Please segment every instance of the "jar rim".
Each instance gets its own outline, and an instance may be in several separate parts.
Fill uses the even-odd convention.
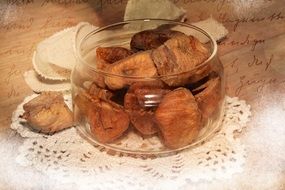
[[[163,19],[133,19],[135,20],[130,20],[119,22],[118,22],[101,27],[99,27],[93,30],[83,37],[78,44],[79,45],[75,44],[74,49],[77,61],[78,59],[80,63],[82,63],[90,69],[96,73],[111,77],[117,77],[135,79],[153,80],[168,77],[174,77],[188,73],[195,70],[203,67],[206,65],[216,56],[217,52],[217,44],[211,34],[210,34],[206,31],[194,25],[186,23],[171,20]],[[201,33],[207,37],[211,43],[212,49],[210,56],[204,61],[193,68],[189,70],[177,73],[148,77],[144,76],[131,76],[116,74],[104,71],[96,68],[84,60],[79,50],[83,43],[89,38],[93,35],[101,31],[117,26],[122,25],[139,22],[153,22],[151,21],[160,22],[158,21],[164,22],[167,24],[174,24],[186,27],[191,28]]]

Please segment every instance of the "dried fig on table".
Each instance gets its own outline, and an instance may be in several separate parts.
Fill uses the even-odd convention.
[[[23,106],[25,112],[21,117],[26,120],[32,128],[40,132],[47,134],[53,133],[64,129],[73,126],[73,117],[72,113],[67,106],[64,101],[62,94],[57,92],[43,92],[43,93],[30,101]]]
[[[217,110],[222,99],[221,88],[221,81],[220,77],[217,76],[213,78],[210,78],[207,82],[202,85],[198,87],[191,91],[196,95],[194,95],[199,107],[202,112],[203,116],[203,118],[207,119],[208,118]]]
[[[152,77],[157,76],[157,71],[153,61],[151,58],[149,50],[144,52],[142,52],[134,54],[126,58],[121,60],[114,63],[108,68],[108,73],[116,75],[120,75],[120,77],[110,76],[106,76],[105,78],[105,82],[108,87],[113,90],[121,89],[122,88],[133,83],[131,79],[129,78],[128,80],[128,77],[135,77],[142,76],[147,78],[148,77]],[[125,78],[121,76],[125,76],[127,78]]]
[[[162,78],[163,81],[170,86],[178,86],[197,81],[205,76],[209,73],[211,69],[209,65],[204,65],[198,68],[197,67],[202,63],[209,57],[209,53],[207,49],[199,40],[192,36],[180,35],[180,36],[169,39],[164,44],[153,50],[151,56],[156,66],[158,74],[165,77]],[[183,73],[179,76],[175,75],[174,74]],[[174,75],[172,76],[164,76],[166,75]],[[197,69],[193,70],[195,67]]]
[[[141,51],[149,50],[154,49],[158,47],[164,43],[164,42],[173,37],[181,35],[186,35],[183,33],[178,31],[168,30],[163,30],[156,29],[152,30],[146,30],[136,33],[132,38],[130,44],[131,48],[134,52]]]
[[[83,92],[77,95],[74,100],[76,105],[79,109],[86,117],[88,123],[89,123],[91,132],[99,142],[106,143],[110,143],[122,136],[124,132],[128,129],[129,123],[129,117],[127,113],[123,109],[123,107],[118,105],[113,102],[100,99]]]
[[[163,88],[166,86],[161,83],[157,82],[153,83],[144,82],[146,83],[136,83],[131,86],[128,91],[124,99],[124,106],[127,113],[129,114],[132,125],[143,135],[152,135],[158,132],[158,129],[155,121],[154,112],[155,109],[160,102],[162,98],[166,93],[170,91],[170,90]]]
[[[194,97],[190,91],[185,88],[178,88],[168,93],[164,96],[155,113],[155,117],[163,139],[164,143],[167,147],[171,149],[175,149],[180,148],[189,144],[198,136],[199,131],[201,127],[201,113],[199,109],[196,101]]]

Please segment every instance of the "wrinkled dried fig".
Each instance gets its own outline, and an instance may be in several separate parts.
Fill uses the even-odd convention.
[[[104,100],[109,100],[113,97],[113,93],[108,90],[104,89],[101,88],[97,86],[95,82],[93,82],[90,86],[87,92],[92,96],[94,96]]]
[[[131,122],[136,129],[143,135],[152,135],[158,132],[158,129],[155,122],[154,114],[154,110],[160,102],[162,98],[166,93],[171,91],[167,89],[163,89],[164,85],[158,85],[158,83],[134,83],[129,89],[124,99],[124,106],[127,113],[129,114]]]
[[[156,125],[153,111],[149,110],[145,110],[142,108],[141,108],[135,95],[136,94],[128,93],[125,96],[125,109],[128,114],[129,114],[131,122],[135,129],[136,129],[143,135],[152,135],[158,132],[157,126]]]
[[[95,82],[93,82],[90,86],[87,92],[92,96],[102,99],[102,100],[111,101],[119,105],[123,106],[124,104],[124,97],[127,92],[127,90],[126,88],[114,91],[106,90],[108,89],[103,89],[97,86]]]
[[[129,117],[127,113],[125,113],[122,107],[110,101],[101,100],[101,99],[91,96],[86,93],[80,93],[75,98],[75,104],[85,116],[90,126],[90,130],[91,132],[99,142],[106,143],[110,143],[121,137],[124,132],[128,129],[129,123]]]
[[[209,80],[204,84],[196,88],[192,91],[195,96],[195,98],[201,111],[202,111],[203,117],[203,118],[207,119],[208,118],[217,110],[222,99],[221,88],[221,81],[219,77],[214,77],[216,78],[212,78]]]
[[[162,76],[167,75],[171,75],[180,73],[184,73],[180,76],[171,76],[162,78],[163,81],[170,86],[177,86],[186,84],[190,82],[194,82],[202,78],[210,72],[210,66],[206,65],[199,68],[194,71],[193,69],[203,62],[209,57],[209,53],[207,49],[199,40],[192,36],[180,35],[180,36],[169,39],[164,44],[153,50],[151,56],[156,66],[158,74]]]
[[[121,47],[98,47],[96,50],[96,67],[98,70],[107,71],[111,64],[115,62],[125,58],[131,55],[132,53],[131,51],[125,48]],[[106,87],[104,80],[104,76],[102,74],[94,73],[94,79],[99,87],[104,88]]]
[[[99,72],[95,72],[92,70],[88,70],[89,74],[89,76],[93,77],[92,78],[92,81],[94,81],[98,87],[102,88],[106,88],[105,79],[104,74]],[[108,63],[102,59],[96,59],[96,69],[106,72],[108,69],[110,65],[109,63]]]
[[[96,50],[96,58],[102,60],[103,60],[108,63],[111,64],[115,62],[125,58],[133,54],[132,53],[130,50],[129,50],[125,48],[121,47],[98,47]]]
[[[72,113],[67,106],[64,101],[62,94],[57,92],[43,92],[43,93],[30,101],[23,106],[25,112],[21,117],[27,121],[32,128],[40,132],[48,134],[53,133],[72,126],[73,124],[73,117]]]
[[[201,127],[201,114],[197,104],[194,97],[190,91],[184,88],[177,88],[164,96],[155,113],[155,116],[163,138],[165,145],[169,148],[173,149],[180,148],[189,144],[198,136],[199,131]]]
[[[91,114],[90,121],[91,131],[94,135],[100,142],[107,143],[113,142],[113,141],[122,136],[123,132],[127,130],[129,125],[129,119],[128,115],[124,112],[122,108],[118,107],[116,107],[113,105],[107,102],[102,101],[100,105],[98,105],[98,109],[99,107],[100,109],[99,113],[97,110],[92,109]]]
[[[157,71],[155,66],[150,56],[150,52],[148,51],[144,51],[146,52],[137,53],[130,56],[114,63],[108,68],[108,72],[115,75],[125,76],[126,78],[122,77],[108,76],[105,77],[105,82],[109,88],[113,90],[120,89],[124,87],[133,83],[133,81],[129,78],[127,77],[136,77],[140,76],[147,77],[152,77],[157,76]]]
[[[136,33],[132,38],[130,44],[131,48],[134,52],[141,51],[149,50],[154,49],[158,47],[164,43],[164,42],[173,37],[181,35],[186,35],[178,31],[168,30],[162,30],[156,29],[154,30],[146,30]]]

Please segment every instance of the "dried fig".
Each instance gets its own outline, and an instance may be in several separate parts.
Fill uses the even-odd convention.
[[[141,134],[146,135],[151,135],[157,133],[158,131],[155,121],[154,114],[154,110],[160,102],[162,98],[166,93],[171,91],[167,89],[163,89],[164,85],[156,85],[162,83],[134,83],[129,89],[124,99],[124,105],[125,109],[129,115],[132,124]]]
[[[62,94],[57,92],[43,92],[43,93],[30,101],[23,106],[25,112],[21,117],[27,120],[27,121],[32,128],[36,130],[46,134],[53,133],[72,126],[73,124],[73,117],[72,113],[64,102]]]
[[[106,90],[108,89],[103,89],[97,86],[95,82],[93,82],[88,89],[88,91],[87,91],[89,95],[99,98],[103,100],[111,101],[115,103],[123,106],[124,104],[124,97],[127,92],[127,89],[125,88],[118,90],[114,91]]]
[[[129,123],[129,117],[127,113],[125,113],[122,107],[110,101],[100,100],[102,99],[96,98],[91,96],[86,93],[80,93],[75,98],[75,104],[85,116],[90,126],[90,130],[91,132],[99,142],[106,143],[110,143],[121,137],[124,132],[128,129]]]
[[[220,103],[222,99],[221,88],[221,81],[219,77],[214,77],[216,78],[212,78],[202,85],[193,90],[193,94],[195,94],[195,98],[201,111],[202,111],[203,117],[203,118],[207,119],[208,118],[218,109],[219,103]]]
[[[133,81],[129,77],[137,77],[141,76],[146,77],[152,77],[157,76],[157,71],[155,66],[150,56],[150,52],[148,51],[144,51],[146,52],[142,52],[134,54],[126,58],[121,60],[114,63],[108,68],[108,72],[115,75],[120,75],[120,77],[112,76],[106,76],[105,78],[105,82],[109,88],[113,90],[120,89],[124,87],[133,83]]]
[[[103,60],[108,63],[111,64],[115,62],[125,58],[133,54],[132,53],[130,50],[129,50],[125,48],[121,47],[98,47],[96,50],[96,58],[102,60]]]
[[[164,96],[155,113],[155,116],[165,144],[168,148],[173,149],[180,148],[189,144],[198,136],[199,131],[201,127],[201,113],[196,102],[194,97],[190,91],[184,88],[178,88],[168,93]]]
[[[154,49],[158,47],[164,43],[166,41],[171,38],[175,36],[184,35],[186,35],[178,31],[166,30],[162,30],[156,29],[154,30],[146,30],[136,33],[132,38],[130,44],[131,48],[134,52],[148,50]]]
[[[109,100],[114,96],[113,93],[108,90],[104,89],[101,88],[97,86],[95,82],[93,82],[90,86],[88,90],[88,93],[92,96],[94,96],[101,99],[105,100]]]
[[[89,70],[86,72],[90,74],[88,75],[92,77],[92,82],[93,80],[95,84],[101,88],[106,88],[105,79],[104,74],[99,72],[94,72],[93,70]],[[98,69],[98,70],[106,72],[108,69],[110,65],[110,64],[105,61],[102,59],[96,59],[96,69]]]
[[[115,62],[125,58],[131,55],[132,53],[131,51],[125,48],[121,47],[98,47],[96,50],[96,67],[98,70],[107,71],[111,64]],[[104,78],[103,74],[97,73],[95,73],[94,78],[94,79],[99,87],[104,88],[106,87],[104,82]]]
[[[158,132],[157,126],[156,125],[153,111],[149,110],[145,110],[142,108],[141,108],[135,95],[136,94],[128,93],[125,96],[125,109],[126,111],[129,115],[132,125],[143,135],[152,135]]]
[[[168,40],[162,45],[156,49],[152,50],[151,56],[156,66],[158,74],[162,76],[169,75],[173,76],[167,76],[162,78],[163,81],[170,86],[177,86],[187,84],[187,83],[196,81],[202,78],[210,72],[210,66],[208,65],[202,66],[196,70],[192,70],[204,61],[209,57],[209,53],[207,49],[199,40],[192,36],[180,35],[180,36],[172,38]],[[179,76],[173,74],[184,73]]]

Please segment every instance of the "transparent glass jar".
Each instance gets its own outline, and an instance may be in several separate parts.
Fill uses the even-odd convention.
[[[217,44],[207,32],[193,25],[173,21],[148,19],[146,20],[136,20],[117,23],[95,30],[86,35],[76,46],[77,63],[72,73],[72,88],[74,115],[75,120],[78,124],[78,129],[81,134],[94,145],[120,153],[124,153],[132,155],[168,155],[172,153],[196,146],[205,141],[219,128],[221,118],[223,114],[224,90],[224,79],[223,68],[217,54]],[[166,53],[162,56],[163,51],[156,50],[162,45],[146,51],[140,51],[106,66],[102,66],[101,61],[96,54],[98,47],[123,47],[129,49],[132,38],[137,32],[154,29],[158,31],[178,31],[195,37],[202,42],[208,53],[207,58],[189,69],[180,70],[175,67],[176,62],[183,62],[183,51],[188,44],[181,44],[182,48],[175,50],[170,49],[172,55]],[[169,66],[167,60],[177,61]],[[195,59],[197,55],[193,54],[190,59]],[[148,38],[141,41],[148,44]],[[158,43],[164,44],[170,38]],[[194,43],[193,49],[197,48]]]

